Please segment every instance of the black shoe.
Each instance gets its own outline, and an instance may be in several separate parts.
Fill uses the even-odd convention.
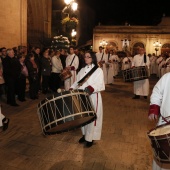
[[[144,96],[144,99],[147,99],[147,96]]]
[[[92,146],[93,144],[93,140],[92,142],[88,142],[87,140],[86,144],[86,148],[87,146],[88,148]]]
[[[16,103],[13,103],[9,105],[17,107],[20,106]]]
[[[82,136],[79,140],[79,143],[83,143],[86,142],[84,135],[83,138]]]
[[[3,124],[3,131],[7,130],[8,129],[8,125],[10,120],[9,118],[5,118],[2,120]]]
[[[135,95],[132,99],[139,99],[141,97],[139,95]]]

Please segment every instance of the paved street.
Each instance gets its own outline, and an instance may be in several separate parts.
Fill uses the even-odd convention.
[[[104,115],[102,137],[101,141],[95,141],[95,144],[90,148],[83,148],[85,147],[77,142],[82,135],[80,129],[51,136],[42,136],[39,120],[37,114],[37,106],[38,102],[46,97],[42,93],[39,100],[31,100],[27,97],[27,101],[23,103],[19,102],[20,107],[15,107],[9,106],[3,101],[1,102],[2,106],[2,111],[6,116],[10,118],[10,124],[8,130],[0,133],[0,170],[151,170],[152,158],[152,152],[149,141],[147,137],[147,131],[155,126],[155,123],[149,122],[147,118],[149,103],[149,99],[132,100],[133,94],[133,83],[125,83],[121,77],[117,77],[113,85],[107,85],[105,90],[102,94],[104,111]],[[154,84],[156,83],[157,79],[153,76],[150,81],[151,83],[150,90],[152,90]]]

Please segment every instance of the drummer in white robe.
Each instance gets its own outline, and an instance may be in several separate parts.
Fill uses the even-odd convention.
[[[131,58],[130,54],[125,54],[128,55],[124,57],[122,61],[122,70],[125,70],[131,68],[132,62],[132,56]]]
[[[162,55],[158,57],[156,61],[157,65],[157,77],[159,77],[160,79],[161,75],[161,70],[162,66],[161,68],[161,63],[163,60],[164,59]]]
[[[107,48],[105,52],[103,51],[101,46],[99,47],[99,51],[100,52],[96,53],[97,62],[100,63],[101,62],[102,63],[102,67],[101,67],[103,71],[104,76],[104,80],[105,84],[107,84],[108,70],[107,64],[108,62],[108,53]]]
[[[169,89],[170,81],[170,73],[168,73],[161,77],[161,78],[154,87],[151,95],[150,100],[149,116],[148,118],[153,121],[154,121],[159,118],[157,126],[167,123],[163,120],[163,116],[167,121],[170,121],[170,113],[169,109],[170,101],[170,87]],[[155,160],[153,160],[153,170],[169,170],[170,168],[170,164],[162,163],[159,162]],[[160,115],[161,112],[161,117]]]
[[[9,119],[10,118],[7,118],[2,114],[1,109],[1,104],[0,107],[0,127],[2,127],[4,132],[6,130],[8,129]]]
[[[77,70],[79,65],[79,61],[78,56],[76,56],[74,52],[74,49],[71,45],[69,49],[70,53],[67,57],[66,60],[66,68],[67,68],[71,71],[72,75],[71,78],[66,79],[64,83],[65,87],[65,90],[69,90],[70,86],[76,81],[76,70]]]
[[[156,62],[157,58],[154,52],[149,59],[150,59],[150,74],[156,74],[157,72]],[[148,55],[149,55],[149,54],[148,53]]]
[[[141,97],[139,96],[144,96],[145,99],[147,99],[147,97],[149,94],[149,79],[143,79],[145,80],[134,81],[134,91],[135,97],[134,95],[133,99],[138,99]],[[145,52],[144,48],[140,48],[139,50],[139,54],[135,55],[132,62],[132,67],[147,66],[149,69],[150,62],[149,58],[150,57],[146,56],[146,64],[144,61],[144,56]]]
[[[84,137],[80,138],[79,143],[85,143],[86,145],[86,147],[91,147],[93,144],[93,140],[100,140],[101,138],[102,127],[103,115],[103,111],[102,100],[100,92],[101,91],[105,90],[105,86],[104,81],[103,72],[101,68],[97,68],[93,73],[83,85],[79,87],[77,82],[83,78],[93,67],[97,65],[96,57],[94,53],[90,52],[92,53],[87,52],[86,54],[85,52],[85,62],[87,65],[83,68],[80,71],[77,76],[77,80],[71,87],[71,88],[76,89],[82,89],[89,93],[95,112],[96,110],[97,119],[96,121],[82,127],[82,129],[81,127],[83,136]]]
[[[113,60],[113,75],[114,77],[118,75],[119,69],[119,65],[120,59],[116,53],[117,52],[113,51],[113,58],[112,56]]]
[[[170,72],[170,54],[169,54],[165,62],[166,68],[165,72],[167,73]]]

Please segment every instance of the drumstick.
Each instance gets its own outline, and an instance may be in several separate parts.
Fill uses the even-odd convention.
[[[64,92],[66,90],[64,89],[58,88],[57,91],[59,93]]]

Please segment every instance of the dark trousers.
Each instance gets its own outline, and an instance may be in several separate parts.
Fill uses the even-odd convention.
[[[50,76],[43,75],[42,78],[42,90],[43,92],[47,92],[49,89],[50,80]]]
[[[38,97],[38,79],[34,79],[31,77],[29,77],[29,94],[31,99],[34,99]]]
[[[10,104],[16,104],[15,95],[17,90],[18,80],[17,78],[6,78],[5,81],[6,81],[7,91],[7,103]]]
[[[18,80],[18,99],[20,100],[24,100],[25,98],[26,84],[26,78],[24,75],[22,78],[21,76]]]
[[[51,81],[50,82],[51,86],[50,86],[52,91],[55,92],[57,92],[57,89],[61,87],[61,78],[59,77],[60,73],[51,73],[51,79],[50,77]]]

